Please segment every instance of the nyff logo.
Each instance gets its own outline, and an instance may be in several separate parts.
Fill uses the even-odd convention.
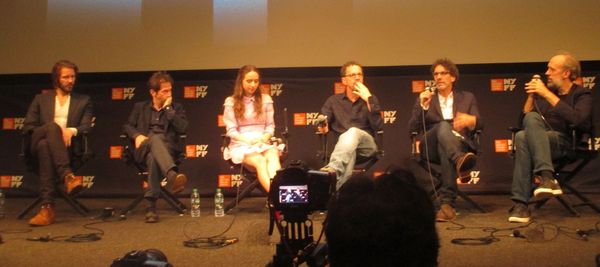
[[[415,93],[420,93],[425,90],[426,87],[432,87],[436,86],[435,81],[433,80],[413,80],[412,83],[412,92]]]
[[[22,185],[23,176],[22,176],[21,176],[2,175],[1,177],[0,175],[0,188],[6,189],[11,188],[20,188]]]
[[[464,182],[459,179],[456,179],[458,185],[459,184],[477,184],[480,180],[480,171],[474,170],[473,169],[470,173],[470,178],[471,178],[468,182]]]
[[[511,151],[512,151],[512,140],[510,139],[495,139],[494,142],[495,152],[498,153],[507,153]]]
[[[15,118],[3,118],[2,123],[2,129],[5,130],[19,130],[23,128],[25,118],[21,117],[17,117]]]
[[[595,137],[593,141],[593,145],[591,142],[589,145],[590,147],[589,148],[598,151],[596,150],[600,150],[600,137]]]
[[[112,100],[130,100],[134,97],[135,93],[135,87],[126,87],[124,88],[112,88]]]
[[[502,91],[513,91],[516,87],[516,78],[506,78],[502,79],[491,79],[490,81],[490,85],[491,91],[495,92]]]
[[[191,158],[197,158],[202,157],[202,158],[206,156],[208,152],[208,145],[206,144],[202,144],[200,145],[186,145],[186,157]]]
[[[84,188],[91,188],[94,184],[94,182],[95,176],[75,176],[75,179],[77,179],[81,181]]]
[[[596,77],[594,76],[587,76],[585,77],[581,77],[582,79],[582,86],[585,88],[589,89],[593,89],[595,85],[595,81]]]
[[[275,84],[261,84],[260,86],[261,92],[269,94],[272,96],[278,96],[283,93],[283,88],[282,90],[283,84],[284,83],[279,83]]]
[[[218,183],[217,183],[219,188],[228,188],[235,187],[242,184],[243,180],[240,174],[219,174],[218,177]]]
[[[310,112],[306,113],[294,113],[294,126],[299,126],[316,125],[316,120],[319,114],[318,112]]]
[[[205,98],[208,93],[208,86],[198,85],[200,86],[184,86],[184,98],[186,99],[190,99]]]
[[[397,111],[389,110],[391,111],[381,111],[381,115],[385,124],[392,124],[396,121],[396,117]]]

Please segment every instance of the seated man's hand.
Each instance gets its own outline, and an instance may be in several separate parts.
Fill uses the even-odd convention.
[[[458,111],[453,121],[453,130],[459,132],[465,128],[474,129],[474,128],[476,124],[476,117],[473,115],[468,114],[459,112]]]
[[[320,134],[324,134],[328,133],[329,129],[328,128],[328,124],[326,123],[322,125],[318,125],[317,128],[317,133]]]
[[[66,147],[69,147],[71,144],[71,139],[73,135],[73,132],[70,130],[66,128],[61,128],[63,140]]]
[[[138,135],[135,139],[135,148],[138,149],[144,141],[148,139],[148,137],[143,135]]]

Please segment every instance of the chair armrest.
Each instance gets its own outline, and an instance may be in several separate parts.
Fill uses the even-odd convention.
[[[516,153],[515,143],[516,137],[516,133],[522,130],[522,128],[518,127],[508,127],[508,129],[511,133],[511,149],[509,153],[511,157],[514,157],[515,151]]]

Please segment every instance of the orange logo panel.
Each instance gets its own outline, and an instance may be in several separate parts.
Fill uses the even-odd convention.
[[[232,187],[232,176],[228,174],[224,174],[222,175],[218,175],[218,187],[221,188],[228,188]]]
[[[15,122],[14,118],[5,118],[3,119],[2,128],[4,130],[10,130],[15,129],[14,120]]]
[[[307,125],[307,120],[306,113],[294,113],[294,125]]]
[[[505,153],[509,152],[509,140],[507,139],[502,139],[498,140],[495,140],[494,142],[495,148],[495,152],[500,153]]]
[[[500,91],[504,91],[504,79],[491,79],[490,81],[490,85],[491,91],[495,91],[493,92]]]
[[[423,80],[414,80],[416,81],[412,81],[412,92],[415,93],[421,93],[424,89],[425,91],[425,81]]]
[[[122,158],[123,148],[123,146],[110,146],[109,157],[111,159],[118,159]]]
[[[112,100],[123,100],[124,98],[124,88],[112,88]]]

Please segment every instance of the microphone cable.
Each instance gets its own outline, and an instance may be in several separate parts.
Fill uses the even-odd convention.
[[[425,115],[425,111],[422,106],[421,109],[423,134],[423,138],[425,149],[425,157],[427,166],[427,170],[429,175],[430,182],[434,193],[435,199],[439,199],[439,194],[436,188],[435,182],[433,176],[429,154],[428,141],[427,135],[428,131],[427,131]],[[430,107],[431,109],[431,104]]]

